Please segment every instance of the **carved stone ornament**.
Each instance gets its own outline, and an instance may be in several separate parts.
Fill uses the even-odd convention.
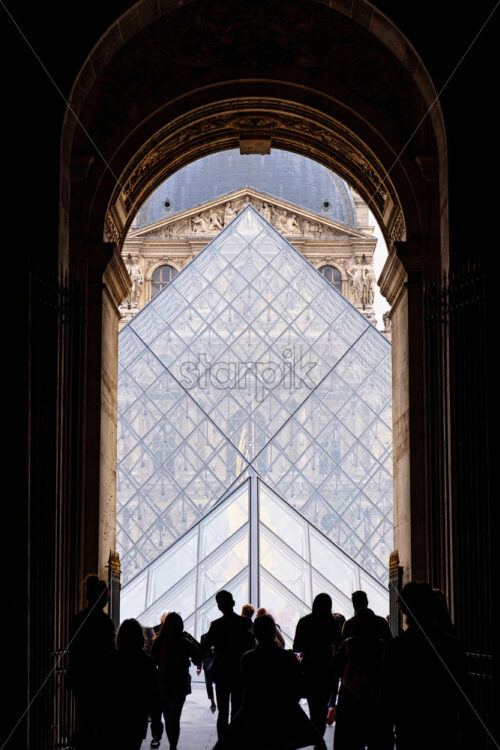
[[[107,242],[112,242],[119,245],[120,238],[120,234],[116,225],[109,211],[105,220],[104,234],[104,240]]]
[[[153,257],[145,258],[146,266],[146,273],[150,272],[150,269],[159,264],[164,264],[171,265],[174,261],[172,257],[166,256],[162,256],[161,258]]]
[[[315,221],[312,217],[301,214],[298,210],[293,211],[268,200],[263,200],[254,195],[247,194],[237,196],[219,204],[200,210],[176,220],[174,218],[164,225],[151,231],[142,231],[141,236],[150,239],[161,239],[197,237],[213,237],[233,220],[243,208],[250,203],[258,210],[260,214],[282,234],[291,237],[303,237],[317,239],[344,239],[349,236],[349,229],[342,230],[332,226],[327,222]],[[164,262],[171,262],[170,258]]]
[[[133,309],[138,308],[142,287],[144,283],[144,276],[141,268],[138,262],[138,257],[133,257],[130,254],[125,260],[125,264],[131,280],[132,285],[126,299],[127,307]]]
[[[373,307],[374,301],[374,294],[376,279],[372,264],[372,260],[363,255],[361,259],[359,257],[355,259],[353,263],[347,270],[352,282],[351,286],[353,301],[356,306],[362,310]]]
[[[270,99],[241,99],[221,102],[195,110],[172,121],[158,132],[139,152],[121,177],[121,184],[125,186],[119,194],[124,208],[129,214],[133,213],[156,185],[173,173],[173,156],[177,155],[176,169],[183,166],[182,154],[186,164],[200,148],[213,147],[220,141],[227,148],[237,148],[242,130],[251,131],[254,138],[260,133],[267,138],[272,130],[272,146],[287,148],[296,140],[313,152],[323,154],[323,164],[350,182],[362,184],[373,199],[373,206],[380,219],[390,197],[393,205],[398,206],[396,193],[381,164],[376,157],[358,137],[339,122],[324,114],[302,105]],[[198,232],[205,229],[203,221],[198,226]],[[155,174],[155,184],[150,181]]]
[[[403,215],[401,211],[399,211],[393,224],[390,231],[390,239],[394,242],[402,240],[405,234],[405,224]]]

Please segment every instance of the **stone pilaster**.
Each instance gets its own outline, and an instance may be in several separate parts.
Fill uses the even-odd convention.
[[[428,263],[428,246],[419,242],[395,242],[392,246],[379,280],[381,291],[391,305],[390,313],[393,351],[392,367],[393,385],[394,500],[394,524],[395,546],[399,553],[400,562],[404,570],[404,582],[413,579],[425,580],[428,575],[425,488],[425,463],[424,386],[422,306],[423,275],[422,270]]]
[[[87,306],[86,354],[85,456],[84,481],[84,512],[83,566],[85,573],[97,573],[104,579],[110,550],[115,548],[116,420],[117,398],[117,366],[118,362],[117,331],[119,316],[118,306],[129,291],[130,279],[120,254],[113,243],[90,243],[81,248],[81,257],[86,259]]]

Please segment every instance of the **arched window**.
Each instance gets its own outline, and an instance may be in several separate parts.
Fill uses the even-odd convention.
[[[162,265],[155,269],[152,278],[152,291],[151,298],[155,297],[173,278],[178,273],[176,269],[169,265]]]
[[[335,288],[342,294],[342,277],[340,271],[335,267],[331,265],[324,265],[318,269],[325,278],[332,283]]]

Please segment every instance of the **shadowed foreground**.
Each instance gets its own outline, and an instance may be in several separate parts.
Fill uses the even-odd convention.
[[[182,714],[181,723],[181,732],[179,742],[179,750],[211,750],[217,741],[216,724],[216,715],[211,714],[204,683],[192,681],[192,694],[187,697]],[[325,732],[324,739],[328,748],[333,746],[334,727],[327,727]],[[151,739],[150,729],[148,735],[141,746],[141,750],[149,750]],[[159,750],[168,750],[168,740],[164,734]],[[305,700],[300,703],[307,713],[307,703]]]

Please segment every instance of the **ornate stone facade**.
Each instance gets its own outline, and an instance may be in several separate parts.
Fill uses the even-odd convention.
[[[153,275],[156,269],[167,264],[178,272],[192,259],[250,202],[265,219],[281,233],[318,269],[328,264],[340,272],[343,295],[362,312],[371,323],[376,323],[373,305],[375,278],[373,267],[373,255],[377,240],[372,235],[374,227],[369,225],[368,208],[359,196],[353,192],[357,221],[355,229],[285,202],[250,188],[243,189],[145,227],[131,229],[123,246],[122,254],[132,281],[131,291],[120,308],[122,314],[121,327],[130,320],[153,296]]]

